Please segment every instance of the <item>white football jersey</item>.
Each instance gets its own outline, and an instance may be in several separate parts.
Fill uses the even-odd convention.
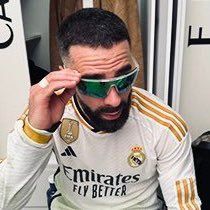
[[[17,209],[21,208],[28,200],[35,187],[37,179],[46,166],[53,149],[59,165],[59,167],[54,177],[55,186],[54,193],[51,197],[51,209],[82,209],[86,210],[99,209],[103,210],[112,209],[144,209],[155,210],[160,209],[160,202],[157,195],[157,187],[160,186],[168,209],[200,209],[200,201],[197,193],[192,153],[191,148],[191,139],[186,124],[180,116],[169,107],[165,105],[153,95],[144,90],[133,87],[131,96],[132,100],[130,112],[128,119],[124,126],[118,131],[111,133],[106,133],[102,131],[96,132],[81,112],[80,108],[74,97],[67,105],[59,127],[55,131],[51,140],[47,143],[43,144],[38,140],[30,139],[23,130],[23,120],[17,121],[14,131],[9,134],[8,143],[8,157],[0,166],[0,207],[14,207]],[[11,173],[13,178],[10,178]]]

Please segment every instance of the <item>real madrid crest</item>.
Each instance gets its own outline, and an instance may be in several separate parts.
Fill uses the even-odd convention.
[[[132,150],[131,153],[128,158],[128,162],[131,167],[135,168],[140,166],[141,165],[142,165],[146,158],[144,153],[143,151],[143,147],[137,146],[134,147],[130,150]]]
[[[68,144],[69,144],[73,142],[78,139],[79,131],[79,122],[73,119],[65,118],[63,118],[60,131],[60,135],[63,140]]]

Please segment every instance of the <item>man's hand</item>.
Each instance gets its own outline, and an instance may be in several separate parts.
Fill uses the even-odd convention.
[[[29,108],[28,121],[33,127],[37,129],[46,130],[50,128],[54,124],[60,120],[63,114],[66,105],[68,101],[74,94],[76,89],[76,85],[80,82],[81,75],[79,72],[67,68],[59,71],[55,71],[48,74],[45,78],[49,84],[45,87],[41,87],[39,83],[31,87],[29,101]],[[54,92],[63,88],[65,88],[63,92],[59,95]]]

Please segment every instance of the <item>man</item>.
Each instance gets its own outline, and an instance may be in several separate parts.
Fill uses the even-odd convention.
[[[34,189],[37,179],[45,168],[53,150],[57,158],[59,167],[54,177],[55,186],[48,192],[50,209],[143,209],[158,210],[161,205],[156,193],[159,183],[162,190],[165,202],[169,209],[200,209],[200,201],[198,197],[196,188],[190,136],[185,123],[181,117],[154,96],[143,90],[133,87],[139,69],[130,51],[130,39],[126,28],[122,20],[112,13],[98,9],[83,9],[68,17],[61,25],[57,36],[61,54],[65,67],[59,71],[49,73],[42,81],[31,87],[29,102],[29,109],[16,123],[14,131],[8,137],[8,158],[1,164],[0,193],[0,203],[2,208],[19,209],[27,202]]]

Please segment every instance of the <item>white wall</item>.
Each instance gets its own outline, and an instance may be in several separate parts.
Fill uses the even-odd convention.
[[[207,45],[192,45],[188,47],[188,43],[189,25],[192,25],[192,38],[198,38],[199,27],[203,26],[202,38],[210,38],[210,1],[202,0],[204,1],[192,0],[188,0],[187,5],[185,36],[184,56],[183,61],[183,69],[181,89],[180,104],[180,112],[185,119],[188,123],[190,127],[193,138],[194,139],[207,130],[210,130],[210,43]]]
[[[21,0],[21,4],[23,20],[24,30],[25,36],[26,38],[30,37],[34,35],[41,35],[41,39],[38,44],[34,47],[33,52],[30,52],[30,58],[34,60],[36,65],[41,67],[49,71],[50,69],[50,64],[49,43],[49,8],[50,0]]]
[[[160,98],[166,103],[168,103],[168,91],[169,77],[170,61],[171,43],[172,21],[172,16],[173,0],[161,0],[160,2],[159,0],[158,13],[156,18],[158,22],[156,26],[157,28],[157,32],[156,55],[156,61],[154,69],[156,73],[155,74],[155,90],[156,95]]]
[[[0,123],[0,158],[4,158],[6,155],[6,139],[9,131],[13,129],[15,120],[20,116],[27,104],[28,95],[30,84],[26,53],[24,34],[26,38],[35,34],[41,34],[41,39],[38,45],[36,46],[31,54],[31,57],[37,65],[47,70],[50,70],[49,48],[49,0],[22,0],[20,5],[20,1],[12,1],[10,0],[9,3],[5,4],[6,16],[12,19],[12,22],[6,21],[0,19],[0,42],[6,41],[7,37],[9,34],[9,30],[5,24],[9,24],[13,30],[14,34],[14,39],[11,45],[4,49],[0,49],[1,76],[0,89],[0,94],[2,99],[0,105],[0,114],[1,118]],[[21,8],[22,10],[23,21],[21,15]],[[1,6],[0,8],[0,14],[2,14]],[[23,29],[23,24],[24,22],[24,32]]]
[[[12,19],[12,22],[8,22],[0,19],[0,42],[6,41],[10,35],[9,31],[5,24],[9,24],[12,29],[14,34],[14,39],[11,44],[6,48],[0,50],[1,79],[0,86],[0,94],[1,98],[0,109],[0,117],[1,115],[0,124],[0,159],[5,158],[6,154],[6,148],[7,138],[8,132],[12,130],[15,122],[24,110],[24,108],[27,104],[28,92],[30,84],[28,68],[27,66],[26,53],[21,14],[19,1],[9,1],[5,6],[6,16]],[[2,14],[1,6],[0,8],[0,14]]]

